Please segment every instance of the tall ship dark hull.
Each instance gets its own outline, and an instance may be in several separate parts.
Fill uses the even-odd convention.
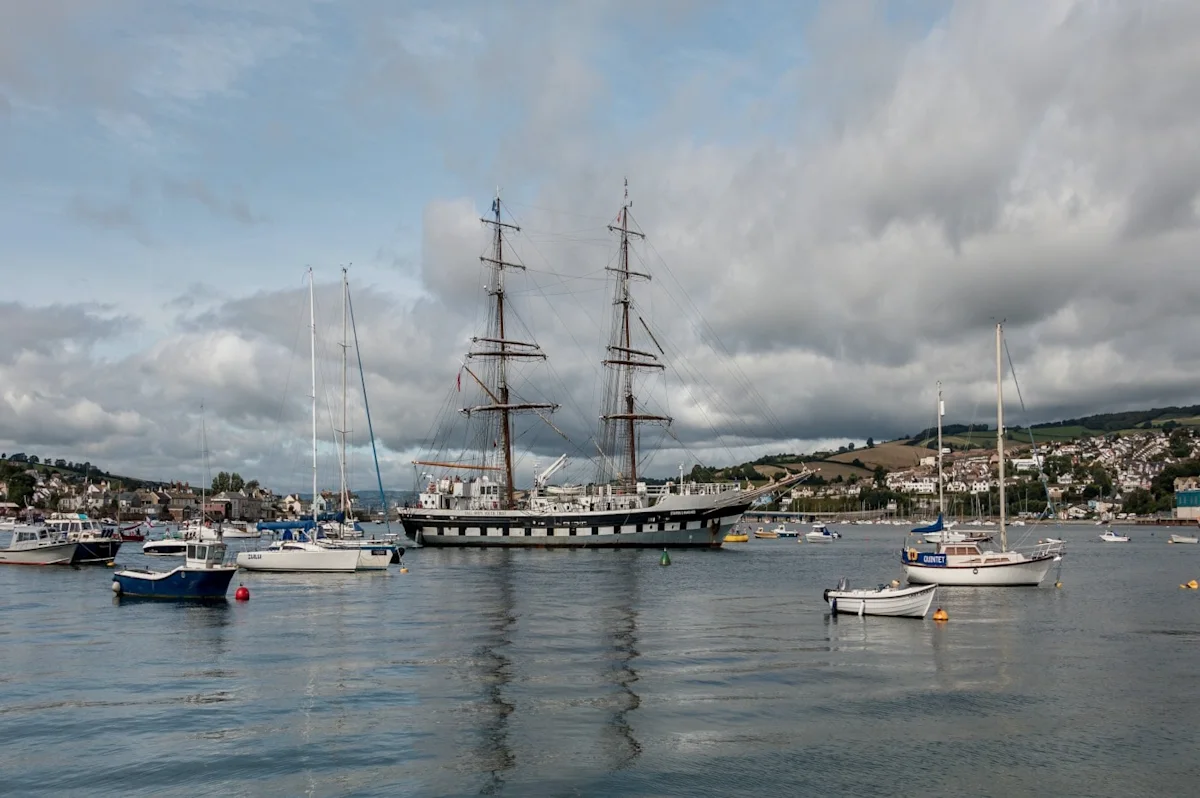
[[[804,478],[802,474],[789,473],[763,487],[686,479],[680,464],[679,481],[661,482],[638,476],[652,462],[640,452],[640,429],[651,424],[680,440],[669,428],[673,420],[636,396],[650,374],[666,374],[665,349],[632,296],[631,283],[650,280],[652,276],[630,260],[630,243],[645,238],[631,218],[627,186],[623,204],[610,231],[619,235],[619,254],[605,270],[612,276],[612,326],[603,358],[603,410],[598,431],[587,443],[575,442],[582,452],[597,450],[595,478],[552,486],[548,481],[569,462],[566,453],[535,475],[529,490],[517,490],[513,419],[518,414],[533,415],[563,438],[572,439],[548,418],[558,407],[536,386],[525,390],[513,377],[524,377],[526,369],[548,357],[529,335],[514,336],[524,326],[507,299],[506,274],[524,269],[507,237],[521,230],[515,222],[503,220],[499,195],[493,200],[491,217],[480,220],[491,228],[492,250],[480,260],[491,268],[486,287],[489,307],[485,334],[474,336],[456,379],[456,395],[468,387],[467,406],[439,414],[442,427],[429,458],[412,461],[425,471],[416,507],[402,509],[399,516],[407,535],[424,546],[565,548],[670,547],[718,548],[752,502]]]
[[[643,547],[666,548],[717,548],[750,504],[748,500],[722,506],[696,509],[658,509],[653,507],[619,512],[589,512],[546,514],[518,511],[426,510],[407,511],[401,518],[407,536],[424,546],[446,547],[626,548]]]

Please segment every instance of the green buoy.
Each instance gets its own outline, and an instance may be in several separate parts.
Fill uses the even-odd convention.
[[[671,562],[668,551],[664,547],[660,560],[660,565],[665,566],[670,566]]]

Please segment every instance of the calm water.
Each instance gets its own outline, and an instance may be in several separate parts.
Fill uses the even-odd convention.
[[[411,571],[344,576],[240,575],[253,594],[250,603],[203,607],[114,600],[107,570],[0,568],[0,794],[9,795],[655,795],[1194,795],[1200,771],[1200,591],[1179,590],[1178,583],[1200,577],[1200,546],[1166,546],[1167,529],[1134,528],[1132,544],[1100,544],[1096,527],[1064,527],[1069,548],[1061,589],[1037,589],[941,589],[936,603],[949,611],[950,622],[828,616],[820,592],[843,574],[861,586],[900,576],[895,560],[904,529],[852,526],[832,545],[757,540],[718,552],[674,552],[670,568],[659,567],[659,552],[414,550],[404,558]],[[142,562],[133,543],[118,561]]]

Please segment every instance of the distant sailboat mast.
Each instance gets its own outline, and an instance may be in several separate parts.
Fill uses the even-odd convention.
[[[938,488],[939,518],[944,514],[944,492],[943,469],[943,432],[942,427],[944,412],[944,403],[942,399],[942,384],[938,380],[937,387],[937,438],[938,456],[937,460],[938,470]]]
[[[997,385],[997,443],[999,486],[999,528],[1002,552],[1007,550],[1006,527],[1006,499],[1005,476],[1004,445],[1003,395],[1002,388],[1002,323],[996,323],[996,363]]]
[[[666,369],[653,353],[633,348],[631,332],[631,305],[630,278],[652,279],[649,274],[632,271],[629,265],[629,251],[630,237],[643,238],[645,234],[629,229],[629,213],[628,182],[626,178],[624,200],[618,218],[618,225],[608,225],[609,231],[621,233],[619,267],[607,267],[618,276],[613,305],[616,312],[607,358],[602,361],[603,365],[617,368],[617,378],[610,389],[609,412],[602,416],[606,429],[604,439],[608,445],[604,462],[625,463],[626,472],[620,481],[632,492],[636,492],[638,459],[637,454],[636,425],[641,422],[660,421],[670,424],[671,417],[637,412],[634,385],[635,369]],[[637,317],[644,327],[645,322]]]
[[[341,436],[340,478],[340,509],[342,516],[342,526],[346,524],[349,502],[346,471],[347,461],[347,443],[348,421],[347,396],[347,366],[348,338],[348,293],[347,270],[344,266],[341,271],[343,276],[342,309],[342,330],[343,334],[341,343],[342,355],[342,420],[340,432]]]
[[[310,344],[311,366],[311,405],[312,427],[312,500],[313,539],[315,539],[318,518],[317,503],[317,396],[316,385],[316,334],[314,278],[311,266],[308,270],[310,293]]]

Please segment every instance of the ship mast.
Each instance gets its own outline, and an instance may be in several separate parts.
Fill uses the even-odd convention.
[[[610,397],[610,411],[601,417],[606,425],[605,441],[609,444],[608,453],[615,463],[626,463],[626,473],[621,481],[627,485],[631,493],[636,491],[638,458],[637,453],[636,425],[641,422],[657,421],[671,423],[671,417],[637,412],[634,388],[634,374],[636,369],[664,369],[665,365],[653,353],[633,348],[631,332],[631,305],[630,282],[631,278],[652,279],[649,274],[631,271],[629,264],[630,237],[645,239],[644,234],[629,228],[629,209],[632,205],[628,196],[628,180],[626,179],[623,203],[617,219],[619,225],[607,225],[610,231],[620,233],[619,266],[606,268],[618,276],[613,304],[617,311],[610,344],[607,348],[608,356],[602,363],[617,370],[617,379],[612,388],[614,395]],[[638,316],[638,320],[645,328],[645,322]]]
[[[555,410],[559,405],[548,403],[533,403],[513,402],[508,381],[510,360],[543,360],[547,357],[536,343],[511,340],[506,337],[505,296],[504,274],[506,269],[525,269],[524,265],[504,260],[504,230],[520,231],[519,226],[501,221],[501,202],[498,190],[492,205],[492,218],[481,218],[482,222],[493,228],[493,244],[491,257],[481,256],[480,260],[491,267],[492,274],[488,291],[493,301],[488,335],[484,337],[472,337],[472,343],[482,346],[467,353],[467,358],[487,358],[494,361],[494,369],[489,369],[487,375],[491,379],[481,379],[468,368],[468,373],[477,381],[491,403],[462,409],[468,416],[477,412],[493,412],[498,413],[505,479],[502,508],[510,509],[514,506],[513,465],[511,413],[519,411]]]

